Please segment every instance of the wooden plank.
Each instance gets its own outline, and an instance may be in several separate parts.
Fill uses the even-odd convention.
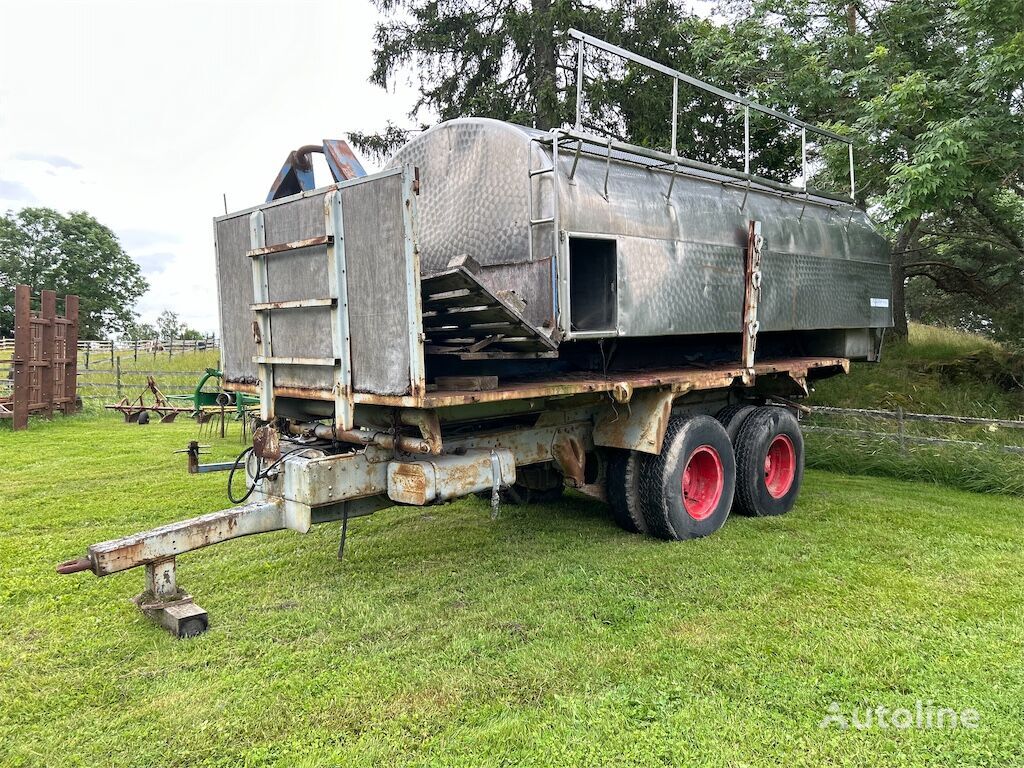
[[[464,290],[445,293],[438,296],[431,296],[423,299],[422,304],[424,311],[438,311],[452,308],[467,307],[489,306],[494,305],[492,301],[478,293]]]
[[[498,382],[498,376],[440,376],[434,379],[438,390],[482,391],[496,389]]]
[[[459,269],[448,271],[425,277],[421,279],[421,291],[424,296],[431,296],[445,292],[463,289],[477,289],[477,283],[469,277],[460,267]]]
[[[500,323],[521,325],[525,331],[529,328],[517,318],[514,314],[504,307],[490,306],[492,307],[473,308],[428,314],[424,312],[423,321],[425,330],[447,326],[467,327],[484,324]]]
[[[523,329],[519,326],[504,322],[496,322],[465,327],[447,328],[428,328],[423,331],[429,340],[455,338],[472,338],[477,340],[497,334],[508,335],[512,332],[521,337]]]
[[[27,363],[31,355],[30,288],[26,285],[17,285],[15,292],[15,345],[14,353],[13,422],[12,426],[14,430],[22,430],[28,427],[30,373],[30,369]]]
[[[52,417],[53,411],[52,405],[54,393],[54,371],[50,361],[54,357],[55,329],[53,321],[56,316],[56,293],[52,290],[42,290],[40,315],[46,322],[43,328],[39,353],[42,366],[40,372],[40,402],[44,403],[44,415],[48,418]]]

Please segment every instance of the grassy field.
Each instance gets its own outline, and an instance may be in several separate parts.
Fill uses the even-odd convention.
[[[167,353],[148,354],[140,352],[136,360],[132,351],[118,351],[121,365],[122,395],[134,400],[145,387],[147,376],[152,375],[163,394],[189,394],[193,392],[200,377],[197,373],[209,368],[219,368],[219,349],[193,352],[177,353],[170,357]],[[116,374],[108,356],[90,359],[90,369],[81,368],[84,359],[80,359],[79,378],[79,394],[87,411],[101,410],[104,404],[117,402]],[[147,392],[146,403],[151,402],[151,397]],[[210,390],[214,388],[214,382],[209,385]]]
[[[881,364],[853,363],[850,374],[818,382],[809,404],[852,408],[869,408],[1016,420],[1024,418],[1024,358],[982,337],[952,330],[912,324],[909,342],[886,342]],[[935,425],[909,421],[906,434],[974,442],[982,447],[908,444],[904,450],[893,440],[807,433],[807,464],[831,471],[868,474],[932,482],[967,490],[1024,496],[1024,455],[998,451],[997,444],[1024,447],[1024,429]],[[896,423],[853,417],[819,419],[812,415],[807,423],[857,430],[897,432]]]
[[[1024,381],[1018,381],[1016,386],[999,386],[993,373],[1000,372],[1014,356],[997,343],[974,334],[911,323],[909,340],[902,342],[888,340],[884,343],[881,363],[875,364],[853,364],[850,374],[819,382],[809,403],[835,405],[851,408],[901,408],[911,411],[1016,419],[1024,417]],[[956,376],[940,367],[956,361],[970,361]]]
[[[252,537],[182,557],[178,577],[212,616],[208,634],[178,642],[142,619],[127,599],[141,589],[141,574],[57,576],[52,566],[94,542],[226,506],[223,475],[186,476],[183,456],[171,454],[195,434],[195,424],[131,426],[107,417],[85,415],[35,424],[25,433],[0,430],[0,473],[5,507],[0,532],[0,765],[131,766],[626,765],[1019,765],[1024,741],[1023,504],[1019,499],[968,494],[935,486],[809,471],[797,509],[781,519],[734,519],[710,539],[674,545],[623,533],[611,523],[602,505],[573,496],[552,506],[505,507],[495,523],[477,499],[430,509],[391,509],[352,523],[345,563],[335,560],[339,525]],[[833,701],[845,712],[859,706],[913,707],[917,699],[981,713],[977,730],[843,730],[818,727]],[[240,447],[231,439],[215,444],[210,460],[230,456]]]

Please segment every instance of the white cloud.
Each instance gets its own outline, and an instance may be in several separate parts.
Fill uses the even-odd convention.
[[[223,213],[222,193],[234,210],[261,202],[288,152],[300,145],[343,136],[349,130],[380,130],[389,118],[402,124],[414,98],[408,86],[390,94],[368,84],[376,10],[365,0],[299,0],[291,2],[168,1],[59,2],[36,0],[31,3],[4,2],[0,45],[0,208],[42,204],[62,210],[86,210],[119,234],[126,249],[144,265],[153,285],[137,308],[149,322],[166,306],[199,330],[214,331],[217,324],[212,227],[212,217]]]

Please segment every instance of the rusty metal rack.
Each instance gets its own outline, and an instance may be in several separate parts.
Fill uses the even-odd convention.
[[[105,405],[104,408],[120,412],[124,417],[125,423],[138,423],[143,414],[151,412],[158,414],[162,423],[172,423],[179,414],[192,414],[196,410],[191,406],[183,406],[175,405],[163,394],[152,376],[147,376],[147,383],[141,392],[134,398],[123,397],[118,403]],[[152,401],[147,403],[146,398],[147,394],[151,395]]]
[[[57,294],[51,290],[41,290],[39,308],[33,311],[31,287],[19,284],[15,289],[15,331],[11,396],[0,398],[0,418],[11,418],[14,430],[27,429],[29,414],[39,414],[49,418],[56,411],[69,415],[77,410],[76,384],[77,370],[78,295],[64,296],[65,315],[57,315]]]

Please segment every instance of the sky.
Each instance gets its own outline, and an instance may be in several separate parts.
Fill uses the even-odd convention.
[[[128,254],[139,264],[151,287],[135,307],[144,321],[153,322],[163,309],[171,309],[190,326],[205,333],[218,331],[212,218],[224,212],[223,194],[231,211],[261,203],[290,149],[327,138],[344,138],[348,130],[379,130],[389,119],[402,125],[416,95],[403,79],[391,93],[368,83],[376,11],[368,0],[296,0],[276,2],[214,0],[56,2],[52,0],[0,0],[0,212],[31,205],[89,212],[116,233]],[[364,166],[372,172],[377,166],[364,157]],[[317,176],[318,186],[331,181],[327,176]]]

